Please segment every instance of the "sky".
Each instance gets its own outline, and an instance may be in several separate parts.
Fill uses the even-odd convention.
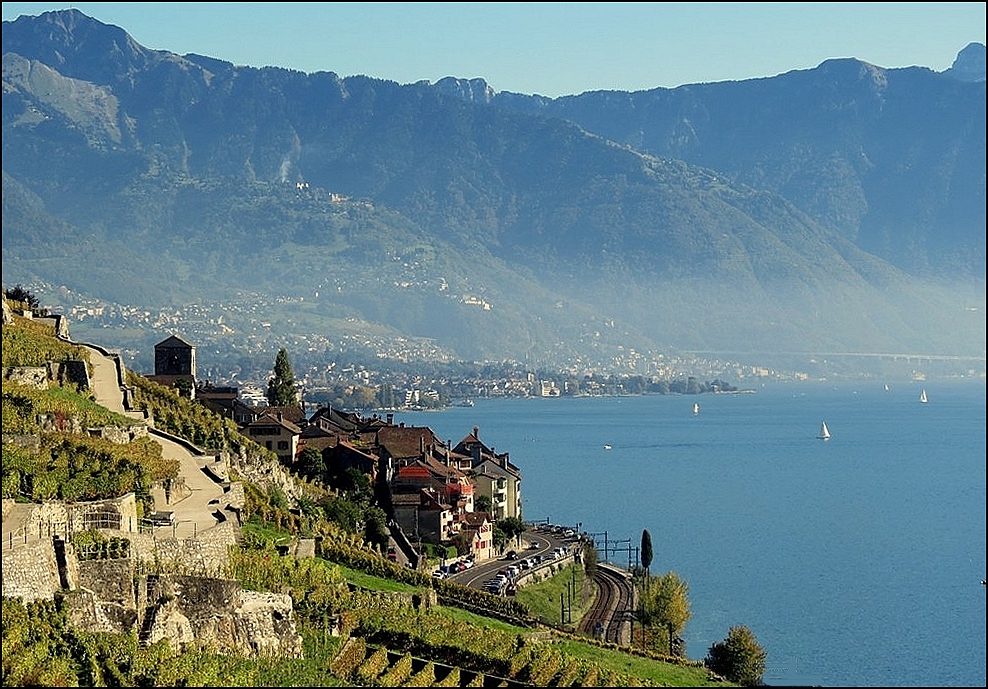
[[[770,77],[793,70],[812,69],[830,58],[856,58],[884,68],[920,66],[943,72],[969,42],[985,43],[986,3],[913,2],[857,3],[371,3],[159,2],[119,3],[2,2],[2,20],[73,7],[96,20],[122,28],[142,46],[181,54],[196,53],[250,67],[277,66],[306,72],[329,71],[341,76],[363,75],[405,83],[448,77],[483,78],[495,90],[555,97],[595,90],[636,91],[689,84]]]

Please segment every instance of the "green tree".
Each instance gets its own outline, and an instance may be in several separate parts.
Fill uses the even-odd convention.
[[[688,584],[674,572],[671,571],[654,579],[648,579],[649,583],[641,593],[638,614],[643,626],[662,630],[662,637],[667,636],[668,650],[669,655],[675,655],[675,641],[681,634],[692,615],[688,595]]]
[[[492,506],[492,501],[490,496],[481,494],[476,496],[474,503],[474,510],[479,513],[481,512],[491,514]]]
[[[369,507],[364,510],[364,539],[383,550],[387,545],[389,541],[389,533],[387,527],[387,517],[384,511],[377,507]]]
[[[18,283],[15,287],[6,289],[4,292],[5,297],[11,301],[20,302],[27,305],[31,309],[37,309],[40,303],[37,297],[32,293]]]
[[[727,638],[710,646],[705,662],[706,666],[716,673],[743,686],[757,686],[761,684],[765,669],[767,654],[758,642],[754,634],[745,626],[735,626],[730,628]]]
[[[294,374],[286,350],[282,347],[278,352],[274,365],[274,377],[269,380],[267,392],[268,403],[272,406],[290,406],[298,404]]]
[[[653,550],[651,537],[648,530],[644,528],[641,538],[641,562],[642,566],[646,571],[646,576],[648,576],[648,571],[653,559]]]
[[[499,551],[503,550],[506,545],[508,540],[508,536],[500,526],[500,520],[493,525],[492,532],[492,543],[497,550]]]
[[[597,550],[592,544],[588,543],[584,545],[582,554],[584,569],[587,577],[592,579],[596,573],[599,560],[599,555]]]
[[[506,517],[497,522],[496,526],[502,530],[508,540],[513,540],[527,529],[523,521],[517,517]]]
[[[299,466],[301,473],[309,477],[322,480],[326,472],[326,467],[321,450],[314,447],[306,447],[299,453]]]
[[[364,509],[360,506],[349,500],[342,498],[326,498],[321,504],[325,515],[328,520],[335,523],[348,532],[356,533],[360,532],[360,526],[363,522],[364,516]]]

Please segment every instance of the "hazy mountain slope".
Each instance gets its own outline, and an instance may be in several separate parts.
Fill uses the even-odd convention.
[[[464,357],[515,357],[554,362],[617,348],[684,347],[743,351],[918,350],[984,353],[984,321],[956,324],[957,295],[924,287],[773,192],[755,190],[714,169],[641,153],[556,117],[515,112],[472,100],[448,87],[283,70],[240,68],[211,58],[145,50],[120,31],[70,10],[3,23],[4,282],[39,280],[116,302],[152,308],[183,303],[216,303],[248,293],[272,296],[261,312],[225,316],[223,327],[241,335],[256,321],[272,322],[287,335],[311,332],[339,335],[342,322],[430,339]],[[734,143],[755,152],[756,141]],[[767,162],[766,174],[785,176]]]
[[[773,78],[694,85],[630,93],[601,91],[553,99],[507,93],[485,95],[492,104],[512,110],[564,118],[610,139],[656,155],[671,157],[715,169],[740,183],[780,193],[820,223],[836,229],[860,247],[918,275],[957,273],[985,277],[985,112],[984,45],[974,44],[961,51],[967,55],[966,81],[956,78],[954,69],[941,75],[925,68],[885,69],[853,59],[828,60],[813,70],[793,71]],[[478,100],[482,84],[446,84],[446,90]],[[980,52],[980,80],[970,74],[977,57]]]

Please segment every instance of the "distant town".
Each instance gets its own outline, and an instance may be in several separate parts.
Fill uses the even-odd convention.
[[[604,355],[540,364],[518,361],[463,362],[428,338],[408,338],[371,331],[355,321],[347,332],[285,335],[280,325],[261,315],[290,309],[290,299],[245,294],[239,301],[204,305],[190,304],[170,310],[153,311],[86,299],[49,286],[31,286],[44,302],[56,299],[72,326],[74,339],[85,339],[85,333],[119,350],[127,367],[141,374],[153,370],[153,343],[172,333],[197,347],[199,378],[217,386],[238,386],[246,402],[253,396],[261,403],[277,350],[286,348],[305,404],[368,410],[434,408],[470,403],[480,398],[591,396],[646,394],[694,394],[756,390],[766,382],[857,379],[985,378],[985,360],[872,354],[815,356],[793,355],[780,367],[784,357],[773,356],[773,366],[742,361],[752,355],[718,356],[707,353],[654,353],[625,348]],[[126,335],[139,332],[142,340],[129,342]]]

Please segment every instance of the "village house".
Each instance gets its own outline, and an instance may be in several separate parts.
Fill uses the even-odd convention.
[[[521,473],[519,468],[511,463],[508,453],[497,454],[493,448],[488,448],[479,438],[479,428],[475,426],[472,433],[461,440],[453,450],[455,454],[471,457],[471,478],[475,488],[474,499],[482,495],[490,499],[493,520],[498,520],[510,517],[522,519]]]
[[[241,428],[241,433],[252,439],[263,447],[274,452],[281,463],[290,466],[294,464],[297,451],[298,440],[302,430],[293,422],[285,418],[284,414],[280,412],[274,413],[265,413]]]
[[[489,515],[482,512],[473,512],[465,516],[459,538],[462,543],[466,544],[469,555],[473,556],[477,561],[487,560],[494,556],[493,531],[493,524]]]

